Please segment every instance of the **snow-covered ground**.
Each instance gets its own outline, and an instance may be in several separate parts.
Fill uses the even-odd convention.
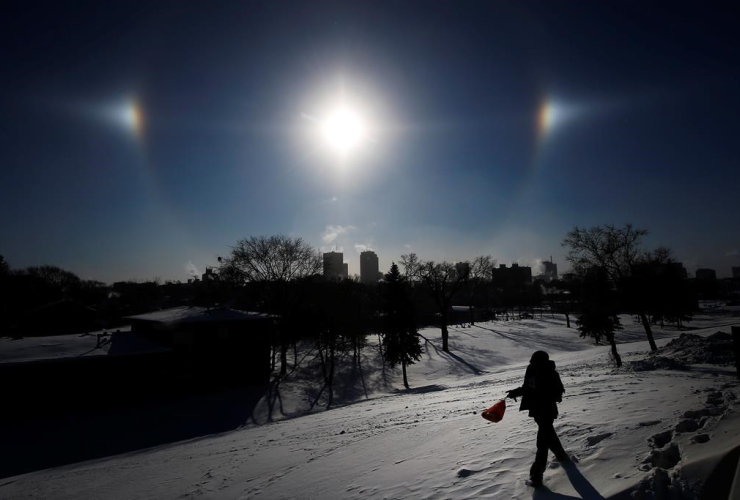
[[[117,350],[122,351],[123,344],[128,342],[118,340],[127,337],[132,337],[130,325],[117,328],[97,331],[89,333],[52,336],[14,338],[6,337],[0,338],[0,363],[11,363],[79,357],[102,356],[116,353],[111,351],[113,343],[111,339],[116,338]],[[138,352],[161,350],[152,346],[142,347],[140,340],[137,346]],[[101,343],[97,343],[99,333],[101,337]]]
[[[259,401],[237,430],[0,480],[0,498],[273,498],[488,498],[593,499],[614,497],[643,483],[643,490],[661,488],[685,488],[702,479],[727,451],[740,444],[740,407],[732,405],[739,390],[733,367],[697,365],[688,370],[632,371],[629,363],[644,359],[648,351],[641,328],[625,317],[620,348],[626,367],[617,371],[609,358],[607,346],[595,346],[566,327],[563,317],[482,323],[474,327],[450,329],[450,354],[442,352],[439,329],[422,330],[426,342],[423,360],[409,368],[410,391],[403,390],[398,371],[381,370],[373,338],[362,354],[362,371],[337,376],[358,383],[338,384],[333,407],[323,412],[327,395],[316,387],[310,348],[299,353],[300,365]],[[557,363],[566,391],[555,427],[566,449],[576,457],[577,464],[564,468],[553,461],[545,474],[546,488],[534,491],[524,483],[534,456],[536,424],[511,401],[503,421],[493,424],[478,414],[520,383],[532,351],[545,349]],[[689,323],[692,333],[706,336],[740,323],[739,318],[706,316]],[[664,345],[681,332],[655,329],[659,347]]]

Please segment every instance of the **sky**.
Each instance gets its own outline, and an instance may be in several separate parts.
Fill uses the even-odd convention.
[[[343,251],[351,273],[359,273],[359,251],[373,249],[384,271],[404,253],[415,252],[423,259],[458,261],[489,254],[501,264],[536,265],[552,256],[561,271],[567,268],[562,240],[572,227],[630,223],[649,231],[646,246],[668,245],[690,273],[707,266],[725,277],[740,263],[740,150],[737,146],[740,110],[740,44],[728,8],[704,3],[651,5],[640,2],[158,2],[5,2],[0,9],[0,252],[14,268],[51,263],[101,282],[153,278],[183,280],[217,263],[241,237],[278,234],[299,236],[318,249]]]

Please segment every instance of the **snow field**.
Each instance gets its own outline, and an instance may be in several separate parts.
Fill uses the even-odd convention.
[[[401,387],[400,374],[377,369],[377,348],[367,347],[364,356],[367,396],[354,403],[338,397],[336,407],[324,412],[319,401],[311,413],[294,419],[310,406],[316,394],[307,387],[308,373],[298,368],[281,385],[281,402],[262,401],[248,424],[240,430],[0,480],[0,498],[225,498],[352,498],[532,498],[533,490],[524,483],[534,456],[536,424],[510,399],[504,420],[495,424],[483,420],[479,413],[520,383],[531,352],[544,348],[557,363],[566,392],[555,427],[565,448],[578,461],[573,467],[551,462],[545,474],[545,489],[536,491],[537,498],[607,498],[643,484],[643,492],[655,487],[656,466],[673,476],[673,487],[696,480],[709,469],[695,466],[696,473],[678,477],[683,468],[707,460],[740,443],[740,425],[728,425],[738,417],[736,377],[731,369],[705,365],[687,371],[661,370],[642,372],[614,368],[606,346],[593,346],[558,319],[494,322],[450,330],[450,354],[442,352],[438,329],[422,330],[427,342],[423,361],[408,368],[412,391],[392,391]],[[625,364],[642,359],[648,350],[646,341],[619,345]],[[720,328],[729,332],[728,319],[698,319],[689,326],[705,328],[691,332],[707,336]],[[639,339],[640,329],[626,321],[625,339]],[[679,332],[657,330],[659,347]]]

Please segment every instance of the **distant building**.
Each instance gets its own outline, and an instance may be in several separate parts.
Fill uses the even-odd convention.
[[[326,279],[335,280],[341,279],[344,272],[343,259],[343,253],[339,252],[328,252],[323,254],[323,274]]]
[[[208,282],[217,279],[217,275],[214,272],[213,268],[209,267],[207,267],[201,278],[203,282]]]
[[[543,266],[544,270],[543,275],[545,280],[549,282],[550,281],[557,280],[558,278],[557,264],[552,261],[552,255],[549,262],[547,261],[543,262]]]
[[[712,269],[697,269],[695,277],[699,281],[716,281],[717,277],[716,275],[716,271]]]
[[[342,272],[342,279],[347,279],[349,278],[348,263],[343,263]]]
[[[496,286],[501,288],[523,286],[528,285],[532,283],[532,278],[531,267],[527,266],[520,266],[516,263],[515,263],[509,268],[504,264],[499,265],[499,268],[494,268],[492,271],[492,283]]]
[[[740,267],[734,267],[733,265],[732,270],[732,277],[735,278],[740,278]]]
[[[363,251],[360,255],[360,271],[361,281],[364,283],[377,283],[379,272],[379,263],[377,254],[372,251]]]
[[[687,271],[681,262],[671,262],[664,265],[668,268],[668,270],[682,278],[685,279],[689,276],[688,275]]]

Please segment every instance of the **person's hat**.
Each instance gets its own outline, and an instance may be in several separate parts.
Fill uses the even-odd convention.
[[[537,351],[535,352],[534,352],[530,360],[531,365],[532,364],[537,364],[547,362],[549,359],[549,355],[544,351]]]

